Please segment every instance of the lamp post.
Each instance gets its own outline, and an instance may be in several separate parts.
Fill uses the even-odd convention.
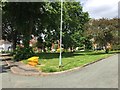
[[[62,9],[63,5],[63,0],[61,0],[61,17],[60,30],[60,50],[59,63],[59,68],[62,64],[62,13],[63,7]]]

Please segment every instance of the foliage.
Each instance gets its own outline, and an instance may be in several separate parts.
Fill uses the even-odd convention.
[[[69,47],[72,48],[72,47],[74,48],[81,45],[80,40],[80,39],[82,36],[83,30],[84,30],[83,28],[85,23],[89,21],[89,16],[87,12],[83,12],[82,9],[82,7],[79,2],[64,2],[63,7],[63,43],[65,47],[65,49],[68,49]]]
[[[112,46],[112,50],[120,50],[120,45],[115,44]]]
[[[50,47],[51,47],[51,42],[59,40],[60,22],[60,16],[61,6],[60,2],[54,2],[56,3],[50,2],[41,2],[37,3],[33,2],[20,2],[22,3],[14,2],[6,2],[3,8],[3,23],[2,21],[3,27],[3,35],[2,33],[3,38],[13,42],[14,48],[15,51],[16,45],[21,39],[23,42],[24,49],[22,50],[16,50],[15,59],[25,59],[28,57],[32,56],[31,50],[29,46],[30,37],[32,34],[39,37],[38,40],[39,41],[36,46],[41,48],[45,50],[45,46]],[[64,44],[66,48],[79,46],[80,44],[79,38],[81,37],[78,35],[82,33],[84,24],[89,20],[89,17],[87,12],[83,12],[80,2],[64,2],[63,5],[63,39],[66,39]],[[44,39],[44,43],[41,37],[41,33],[45,35]]]
[[[79,34],[82,34],[84,24],[89,20],[89,17],[87,12],[83,12],[82,9],[82,7],[79,2],[64,2],[63,5],[63,32],[62,30],[63,39],[62,43],[63,43],[65,49],[69,49],[67,48],[71,47],[69,48],[79,46],[80,42],[79,40],[81,35]],[[59,38],[60,30],[60,3],[58,3],[52,4],[54,3],[50,4],[52,6],[48,6],[50,7],[48,8],[53,7],[53,11],[50,14],[49,22],[51,22],[47,25],[49,26],[44,34],[45,34],[45,40],[48,46],[49,45],[50,47],[50,42],[59,40],[60,36]],[[51,15],[52,13],[52,17]],[[76,33],[77,31],[77,35]],[[51,18],[53,19],[50,19]]]
[[[91,39],[94,38],[94,39],[93,43],[97,43],[98,45],[102,47],[104,46],[106,51],[107,52],[108,52],[107,47],[108,43],[112,45],[118,44],[118,37],[119,39],[118,34],[118,20],[117,18],[109,19],[101,18],[103,19],[92,19],[84,26],[86,26],[85,29],[84,35],[91,38]]]
[[[27,48],[22,47],[24,48],[19,47],[14,51],[15,55],[14,53],[14,58],[12,58],[16,61],[20,61],[24,59],[27,59],[35,55],[35,54],[32,49],[31,47]]]
[[[1,53],[8,53],[12,54],[12,51],[6,51],[2,50]]]
[[[81,37],[81,43],[86,46],[85,47],[86,51],[88,48],[89,50],[92,49],[92,42],[91,42],[89,37]]]

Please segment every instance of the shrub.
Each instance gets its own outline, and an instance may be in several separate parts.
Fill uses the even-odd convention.
[[[112,48],[112,50],[120,50],[120,45],[113,45]]]
[[[1,53],[8,53],[12,54],[14,52],[12,51],[6,51],[2,50]]]
[[[24,48],[19,47],[15,50],[13,59],[16,61],[20,61],[24,59],[27,59],[35,55],[35,54],[32,49],[31,47],[27,48],[22,47]]]
[[[2,53],[6,53],[3,49],[1,52]]]

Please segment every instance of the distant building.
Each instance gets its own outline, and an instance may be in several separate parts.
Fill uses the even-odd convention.
[[[0,52],[3,51],[8,51],[12,50],[12,43],[8,41],[2,40],[0,40]]]

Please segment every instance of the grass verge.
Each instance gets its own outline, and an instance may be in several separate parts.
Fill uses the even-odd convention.
[[[42,53],[38,54],[39,58],[39,63],[41,64],[36,66],[36,67],[43,72],[58,72],[71,69],[77,67],[84,66],[82,65],[88,64],[95,61],[108,57],[116,53],[117,52],[111,52],[107,54],[103,52],[105,51],[86,51],[88,52],[82,51],[84,52],[67,53],[63,53],[62,56],[62,67],[59,67],[59,53]],[[24,63],[27,64],[27,60],[23,60]]]

